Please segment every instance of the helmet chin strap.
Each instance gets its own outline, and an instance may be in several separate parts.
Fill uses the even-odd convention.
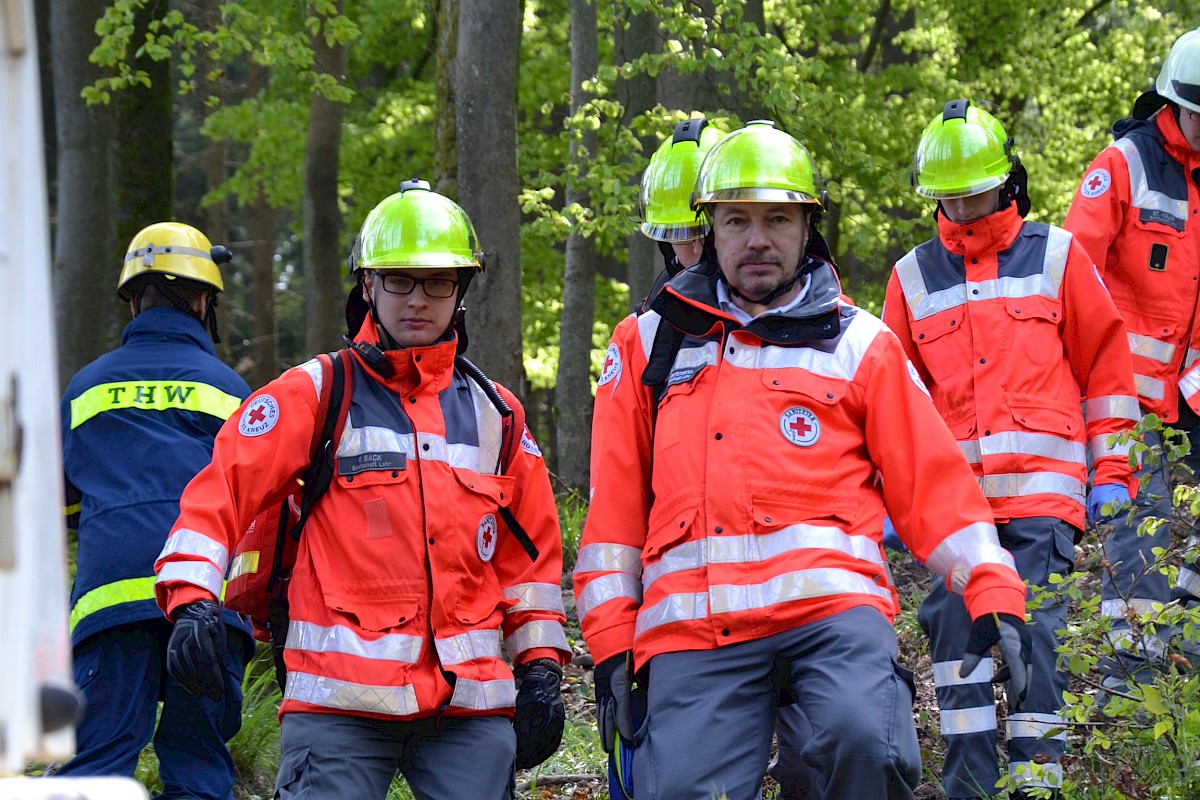
[[[810,221],[809,229],[810,233],[805,244],[805,248],[799,258],[796,269],[791,279],[759,298],[752,298],[737,290],[727,279],[723,270],[717,269],[718,279],[724,283],[731,296],[759,305],[766,305],[790,291],[806,272],[803,268],[809,258],[809,252],[813,239],[812,233],[815,229]]]

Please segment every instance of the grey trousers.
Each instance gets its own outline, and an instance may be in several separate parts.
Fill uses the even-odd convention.
[[[993,660],[986,657],[966,679],[957,674],[968,641],[972,622],[961,597],[948,591],[941,579],[937,579],[918,612],[919,623],[930,639],[936,693],[941,716],[941,732],[947,748],[942,777],[947,798],[972,798],[993,796],[999,775],[996,712],[992,684]],[[1010,713],[1007,722],[1009,766],[1019,784],[1051,788],[1061,786],[1061,768],[1057,763],[1065,748],[1065,731],[1060,713],[1069,676],[1056,670],[1058,637],[1055,632],[1065,627],[1067,608],[1056,599],[1031,612],[1032,667],[1027,698],[1019,713]],[[997,526],[1000,542],[1013,555],[1019,575],[1030,585],[1048,587],[1048,575],[1069,573],[1073,567],[1075,527],[1061,520],[1050,517],[1016,519]]]
[[[713,650],[665,653],[649,661],[647,733],[634,763],[638,800],[709,800],[724,793],[728,800],[754,800],[769,758],[772,731],[777,717],[777,680],[781,669],[811,729],[799,755],[813,774],[815,796],[827,800],[910,800],[920,779],[920,754],[912,712],[913,692],[910,674],[896,663],[896,636],[890,622],[874,608],[858,607],[782,633]]]
[[[328,800],[332,798],[353,798],[357,800],[383,800],[397,771],[404,776],[416,800],[511,800],[514,787],[516,739],[511,721],[501,716],[429,719],[410,722],[387,721],[344,715],[301,713],[284,714],[281,724],[281,761],[274,794],[276,800]]]

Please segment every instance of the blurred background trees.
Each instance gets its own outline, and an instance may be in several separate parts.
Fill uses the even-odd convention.
[[[312,353],[340,345],[349,246],[367,211],[409,177],[423,177],[464,206],[475,222],[489,267],[470,295],[471,358],[527,400],[531,424],[563,487],[586,487],[591,393],[611,327],[646,290],[662,259],[636,229],[638,178],[656,144],[681,118],[701,112],[729,131],[756,117],[771,119],[809,146],[827,182],[831,203],[823,224],[850,296],[875,311],[895,258],[934,233],[930,210],[909,188],[908,169],[919,132],[949,98],[966,97],[991,109],[1008,128],[1029,171],[1034,220],[1059,223],[1088,161],[1109,140],[1108,127],[1152,81],[1173,39],[1200,22],[1194,3],[1125,0],[747,0],[242,0],[39,0],[54,231],[60,380],[115,344],[127,314],[112,295],[124,247],[141,226],[168,217],[194,223],[237,254],[225,277],[222,354],[256,387]]]

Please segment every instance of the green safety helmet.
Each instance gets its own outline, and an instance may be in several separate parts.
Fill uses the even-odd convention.
[[[1000,122],[988,112],[971,105],[967,99],[957,99],[946,103],[941,114],[934,118],[923,131],[914,158],[910,174],[911,183],[919,196],[937,200],[959,198],[975,195],[1004,185],[1017,161],[1013,153],[1013,139],[1008,136]]]
[[[808,151],[792,136],[775,128],[773,122],[760,120],[748,123],[745,127],[727,135],[710,150],[701,167],[692,196],[692,206],[710,211],[708,205],[723,202],[783,202],[815,205],[819,210],[824,208],[820,176]]]
[[[403,181],[398,192],[384,199],[368,215],[354,244],[350,258],[351,272],[363,269],[378,270],[405,268],[466,268],[483,271],[483,260],[472,223],[463,209],[453,201],[431,190],[428,182],[417,179]]]
[[[117,288],[118,295],[125,301],[135,294],[139,287],[157,276],[169,282],[181,279],[218,292],[223,291],[223,283],[218,264],[230,261],[233,255],[222,245],[214,246],[202,232],[190,225],[177,222],[161,222],[145,227],[133,237],[125,254]]]
[[[642,233],[649,238],[663,242],[682,242],[704,237],[710,226],[692,207],[691,196],[699,170],[706,154],[725,134],[702,118],[694,118],[677,123],[672,136],[661,143],[642,176],[640,202]]]

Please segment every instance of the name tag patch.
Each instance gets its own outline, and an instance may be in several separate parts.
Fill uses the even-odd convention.
[[[337,458],[337,473],[342,476],[353,475],[368,471],[401,470],[406,469],[406,454],[401,452],[380,452],[376,453],[365,453],[353,456]]]

